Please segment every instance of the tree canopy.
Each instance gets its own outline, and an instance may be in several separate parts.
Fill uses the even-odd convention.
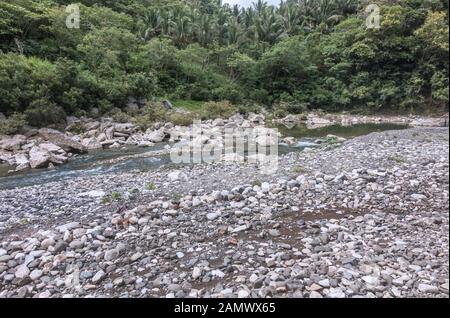
[[[448,72],[449,39],[448,18],[448,0],[373,1],[380,6],[381,24],[379,30],[366,27],[366,2],[355,0],[288,0],[275,7],[259,0],[250,8],[222,4],[220,0],[79,0],[80,14],[80,29],[66,28],[68,0],[10,0],[0,2],[0,111],[8,115],[18,112],[62,111],[66,114],[79,114],[96,108],[105,113],[117,108],[123,108],[130,97],[189,99],[204,101],[228,100],[233,103],[257,103],[276,109],[282,105],[290,105],[286,111],[298,112],[310,109],[363,111],[374,112],[448,108],[449,93]]]

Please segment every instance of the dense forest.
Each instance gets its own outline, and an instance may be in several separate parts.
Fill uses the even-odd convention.
[[[123,109],[130,97],[158,100],[162,98],[201,101],[228,101],[235,105],[262,105],[280,114],[299,113],[309,110],[369,112],[401,112],[448,109],[449,91],[449,33],[448,28],[449,12],[447,0],[370,1],[380,6],[381,28],[366,28],[368,2],[355,0],[288,0],[276,8],[258,0],[251,8],[233,7],[215,0],[78,0],[80,9],[80,28],[68,28],[66,7],[72,0],[1,0],[0,5],[0,111],[7,116],[22,114],[35,125],[55,121],[69,114],[90,114],[94,109],[103,114]]]

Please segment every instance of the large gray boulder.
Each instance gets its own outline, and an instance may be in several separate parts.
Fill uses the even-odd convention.
[[[164,140],[166,136],[165,135],[164,129],[163,128],[161,129],[149,132],[144,136],[144,139],[154,143],[158,143],[163,141]]]
[[[125,134],[126,135],[130,135],[136,131],[136,127],[134,124],[128,123],[122,123],[118,124],[115,124],[114,127],[114,131],[117,133]]]
[[[248,120],[253,123],[262,124],[265,122],[265,116],[261,114],[256,114],[252,113],[250,114],[249,115]]]
[[[165,100],[162,102],[164,107],[167,109],[173,109],[173,107],[172,103],[168,100]]]
[[[0,149],[0,164],[4,164],[5,163],[9,165],[15,165],[15,159],[13,153],[11,152]]]
[[[30,151],[29,154],[29,161],[31,168],[35,169],[36,168],[42,168],[47,167],[51,160],[52,154],[47,150],[43,149],[38,146],[34,146]]]
[[[93,150],[102,149],[103,147],[101,143],[95,138],[86,138],[82,140],[82,145],[88,150]]]
[[[62,148],[67,152],[83,153],[86,152],[86,148],[79,142],[73,138],[66,135],[56,130],[47,128],[43,128],[39,130],[39,134],[43,137],[42,138]]]
[[[15,170],[17,171],[21,171],[29,168],[30,166],[28,156],[24,153],[19,153],[14,156],[16,164],[17,165]]]
[[[86,131],[97,130],[100,126],[100,122],[96,121],[91,121],[93,122],[88,122],[84,124],[84,126],[86,130]]]
[[[26,143],[26,137],[22,135],[16,135],[12,136],[0,136],[0,149],[11,151],[17,151],[21,149],[22,145]]]
[[[38,146],[34,146],[30,149],[29,156],[29,161],[30,167],[34,169],[37,168],[43,168],[48,167],[50,163],[57,165],[60,165],[64,163],[68,160],[63,149],[55,145],[49,143],[45,143]]]

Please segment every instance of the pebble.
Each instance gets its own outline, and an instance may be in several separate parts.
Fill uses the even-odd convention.
[[[97,284],[99,283],[105,278],[106,274],[103,270],[99,270],[94,276],[92,279],[92,283]]]

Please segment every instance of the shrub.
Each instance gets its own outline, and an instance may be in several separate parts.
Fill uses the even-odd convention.
[[[14,113],[14,114],[9,117],[10,118],[0,120],[0,135],[9,135],[17,133],[23,126],[27,124],[26,117],[24,114]]]
[[[156,122],[160,121],[162,122],[167,121],[168,116],[168,112],[160,103],[150,102],[143,111],[143,115],[137,116],[134,119],[134,123],[140,128],[144,130],[149,128]]]
[[[237,109],[228,101],[223,101],[219,102],[208,102],[204,104],[204,108],[202,114],[202,119],[206,119],[223,118],[228,118],[232,116],[233,114],[237,112]]]
[[[257,113],[261,113],[262,109],[262,106],[256,103],[244,103],[246,104],[241,104],[237,107],[237,111],[242,114]]]
[[[62,108],[51,103],[44,99],[39,99],[32,102],[29,107],[25,112],[26,117],[29,124],[36,127],[42,127],[52,125],[56,125],[64,123],[67,116]]]
[[[78,122],[73,124],[69,127],[68,131],[76,135],[78,135],[82,134],[86,132],[86,130],[85,125],[80,122]]]
[[[195,118],[192,114],[188,113],[173,112],[168,116],[167,120],[175,125],[183,126],[187,126],[192,125]]]
[[[127,123],[131,121],[132,119],[132,117],[127,114],[120,109],[116,108],[115,108],[110,112],[110,116],[117,122],[122,123]]]

